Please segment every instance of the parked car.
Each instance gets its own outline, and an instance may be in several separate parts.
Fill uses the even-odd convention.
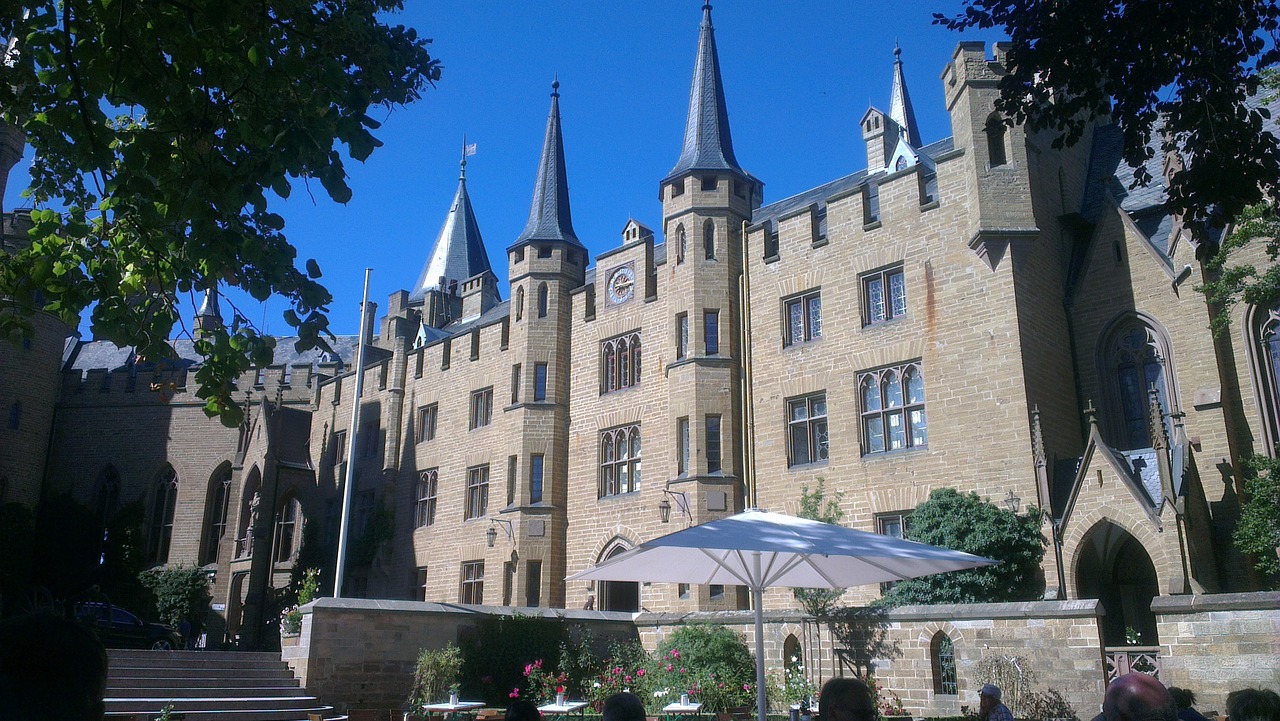
[[[166,625],[145,622],[132,613],[120,607],[100,602],[84,602],[76,605],[76,618],[89,625],[107,648],[137,648],[163,650],[183,648],[183,639],[178,631]]]

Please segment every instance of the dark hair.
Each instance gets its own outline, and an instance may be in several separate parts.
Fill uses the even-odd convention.
[[[645,711],[643,703],[635,694],[624,691],[609,695],[604,701],[602,707],[602,721],[645,721]]]
[[[1168,690],[1179,710],[1192,708],[1196,701],[1195,695],[1191,690],[1178,687],[1170,687]]]
[[[3,718],[7,721],[36,721],[42,719],[64,719],[68,721],[101,720],[103,716],[108,661],[103,645],[88,628],[72,620],[48,614],[32,614],[8,619],[0,623],[0,699],[4,699]]]
[[[541,713],[534,703],[526,699],[518,699],[511,703],[506,710],[505,717],[505,721],[541,721]]]
[[[871,711],[871,718],[875,718],[875,706],[869,688],[863,681],[853,678],[838,677],[828,680],[822,687],[819,700],[819,721],[828,721],[831,717],[831,710],[836,707],[850,704],[855,705],[863,705]],[[862,700],[866,704],[858,704]]]
[[[1229,692],[1226,701],[1226,712],[1232,721],[1280,721],[1280,694],[1268,689],[1247,688]]]

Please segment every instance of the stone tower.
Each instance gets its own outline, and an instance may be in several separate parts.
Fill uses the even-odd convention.
[[[675,477],[666,480],[668,489],[681,493],[697,523],[752,503],[744,492],[741,455],[742,387],[738,300],[743,258],[742,229],[762,200],[762,183],[740,167],[734,155],[709,3],[703,11],[683,144],[675,166],[660,183],[666,251],[664,279],[670,330],[660,329],[663,350],[672,427],[676,429],[677,465]]]
[[[514,576],[512,587],[517,600],[538,598],[542,605],[561,606],[564,602],[566,508],[567,502],[571,304],[570,292],[583,285],[588,253],[573,231],[559,109],[559,82],[553,82],[550,107],[527,225],[515,241],[507,249],[511,295],[509,323],[512,355],[512,390],[508,412],[514,415],[520,447],[511,449],[508,471],[510,502],[502,512],[513,522],[510,528],[520,555],[505,572]]]

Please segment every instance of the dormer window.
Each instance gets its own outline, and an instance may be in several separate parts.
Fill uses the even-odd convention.
[[[550,246],[543,245],[537,247],[538,258],[543,258],[543,259],[552,257],[552,250]]]
[[[684,191],[684,179],[671,183],[671,197],[674,198],[683,195]]]
[[[701,187],[702,191],[715,191],[718,186],[718,180],[716,176],[703,176],[701,179]]]
[[[525,248],[521,247],[514,250],[514,261],[517,263],[523,262],[524,258],[524,249]]]

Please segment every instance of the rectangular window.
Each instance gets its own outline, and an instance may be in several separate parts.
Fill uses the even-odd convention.
[[[535,454],[531,456],[530,471],[530,503],[540,503],[543,498],[543,480],[544,458],[543,454]]]
[[[722,471],[721,446],[721,415],[707,415],[705,419],[705,448],[708,473],[716,473]]]
[[[436,433],[438,413],[438,404],[434,403],[418,407],[416,433],[416,442],[421,443],[434,440]]]
[[[475,361],[479,359],[480,355],[480,337],[479,330],[477,329],[472,331],[470,341],[470,360]]]
[[[862,279],[863,322],[865,326],[882,322],[906,315],[907,310],[906,291],[902,265],[866,274]]]
[[[826,460],[828,456],[827,414],[825,392],[787,400],[788,418],[788,445],[789,465],[796,466]]]
[[[347,446],[347,434],[345,430],[334,433],[333,437],[331,453],[332,462],[335,466],[346,462]]]
[[[636,424],[613,428],[602,432],[600,438],[600,473],[598,495],[603,497],[632,492],[639,488],[641,465],[641,451],[640,426]]]
[[[679,475],[684,475],[688,473],[690,468],[690,438],[689,419],[685,417],[677,419],[677,471]]]
[[[684,359],[687,354],[689,334],[688,317],[688,313],[681,313],[676,316],[676,359]]]
[[[377,421],[373,421],[362,425],[361,436],[362,444],[361,457],[367,458],[375,456],[378,450],[379,430],[379,425]]]
[[[508,457],[508,468],[506,492],[507,500],[507,506],[512,506],[515,502],[515,495],[517,475],[517,466],[518,458],[515,454]]]
[[[725,586],[721,584],[711,584],[709,587],[709,598],[712,600],[716,600],[723,599],[725,594]]]
[[[542,245],[537,247],[537,257],[543,259],[552,257],[552,250],[551,246]]]
[[[459,597],[460,603],[481,605],[483,601],[484,561],[479,560],[462,562],[461,587]]]
[[[764,260],[776,260],[779,255],[780,242],[779,237],[779,231],[776,222],[766,224],[763,229],[764,233]]]
[[[789,346],[821,338],[822,331],[820,291],[815,290],[783,301],[785,330],[784,345]]]
[[[859,373],[858,377],[862,435],[862,451],[864,455],[924,446],[927,442],[927,428],[922,374],[919,363],[908,364]]]
[[[445,338],[441,345],[442,350],[441,365],[441,370],[447,370],[450,368],[451,360],[451,338]]]
[[[526,601],[525,605],[531,607],[536,607],[540,606],[540,599],[542,568],[542,562],[539,560],[531,560],[526,563]]]
[[[704,313],[704,345],[706,355],[718,355],[719,351],[718,324],[719,310],[706,310]]]
[[[464,519],[471,519],[482,518],[487,515],[487,509],[489,486],[489,467],[488,464],[467,469],[467,495]]]
[[[511,379],[511,404],[519,404],[520,386],[522,365],[518,363],[512,366]]]
[[[603,372],[602,383],[602,394],[637,385],[640,381],[640,357],[641,351],[640,332],[634,331],[603,341],[601,347]]]
[[[878,183],[872,182],[864,186],[863,191],[863,199],[864,225],[870,225],[880,221],[880,208]]]
[[[690,584],[686,583],[679,583],[677,586],[678,599],[686,599],[690,598]]]
[[[356,495],[355,508],[355,516],[352,523],[353,531],[358,535],[363,535],[367,530],[372,519],[376,499],[374,491],[370,490],[361,491]]]
[[[547,390],[547,363],[535,363],[534,393],[533,401],[545,401]]]
[[[475,429],[489,425],[492,419],[492,411],[493,389],[490,387],[485,389],[472,392],[470,407],[470,429]]]
[[[425,566],[416,568],[415,579],[411,597],[415,600],[425,602],[427,599],[427,575],[428,567]]]
[[[910,527],[910,511],[899,511],[891,513],[878,515],[876,519],[878,533],[898,539],[904,539]]]
[[[430,469],[423,472],[418,480],[417,493],[415,527],[420,528],[434,524],[437,503],[438,481],[438,469]]]
[[[515,572],[515,562],[508,561],[503,563],[503,579],[502,606],[511,606],[512,593],[513,589]]]

